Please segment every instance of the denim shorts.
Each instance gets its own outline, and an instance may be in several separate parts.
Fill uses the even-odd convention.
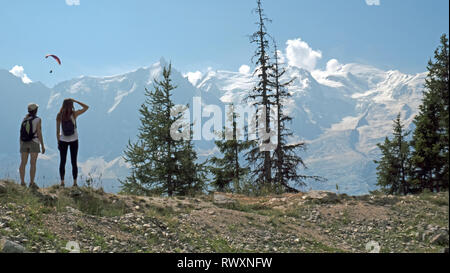
[[[20,144],[20,153],[40,153],[40,144],[33,141],[25,142],[21,141]]]

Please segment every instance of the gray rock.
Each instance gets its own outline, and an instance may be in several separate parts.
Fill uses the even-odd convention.
[[[22,246],[14,242],[8,240],[4,238],[0,239],[0,253],[23,253],[25,252],[25,248]]]
[[[319,203],[335,203],[340,202],[340,197],[335,193],[327,191],[320,191],[312,190],[314,191],[310,191],[302,198],[304,199]]]
[[[448,234],[440,233],[436,235],[430,240],[430,242],[431,244],[444,245],[449,243],[449,239]]]
[[[100,246],[97,246],[93,248],[93,252],[101,252],[101,250],[102,250]]]
[[[228,197],[224,194],[218,193],[214,193],[213,202],[216,204],[229,204],[236,203],[236,200],[232,199]]]
[[[428,230],[424,231],[421,235],[421,237],[422,241],[423,241],[425,242],[430,235],[431,237],[432,232]]]
[[[41,201],[47,205],[55,205],[57,200],[57,196],[55,194],[51,194],[43,193],[38,191],[34,191],[34,193],[40,200]]]
[[[82,193],[79,189],[74,188],[76,189],[71,189],[70,194],[69,192],[69,196],[73,198],[79,197],[83,194]]]
[[[6,184],[4,182],[0,181],[0,194],[5,193],[6,193],[7,189]]]
[[[9,216],[1,216],[0,219],[1,220],[4,222],[6,222],[5,225],[9,224],[8,223],[8,222],[12,222],[14,220]]]
[[[79,215],[83,213],[77,209],[73,208],[69,206],[66,206],[66,211],[70,213],[75,215]]]
[[[11,228],[7,227],[3,229],[4,232],[9,233],[13,232]]]

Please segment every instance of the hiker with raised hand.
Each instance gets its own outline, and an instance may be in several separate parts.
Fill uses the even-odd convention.
[[[25,171],[29,155],[30,157],[30,188],[39,189],[35,182],[36,166],[38,155],[41,151],[40,146],[42,147],[42,154],[46,153],[45,152],[45,147],[42,135],[42,123],[41,119],[37,115],[39,105],[31,102],[28,106],[28,113],[23,120],[21,125],[20,136],[20,144],[21,162],[19,170],[21,182],[21,186],[26,186],[25,179]]]
[[[63,101],[63,104],[57,116],[57,131],[58,149],[60,152],[60,164],[59,169],[61,181],[61,186],[64,187],[65,185],[64,179],[65,175],[65,169],[67,153],[70,147],[70,152],[72,168],[73,182],[73,187],[77,187],[77,178],[78,174],[77,159],[78,149],[79,145],[78,140],[77,123],[76,121],[79,116],[87,111],[89,107],[85,104],[74,99],[68,98]],[[80,110],[75,110],[74,103],[78,104],[83,108]]]

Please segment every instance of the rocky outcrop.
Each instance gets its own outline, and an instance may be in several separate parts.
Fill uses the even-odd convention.
[[[0,239],[0,253],[23,253],[25,252],[25,248],[19,244],[16,243],[8,240],[4,238]]]
[[[236,203],[236,200],[233,199],[222,193],[217,193],[216,191],[213,196],[213,202],[216,204],[231,204]]]
[[[448,233],[442,232],[439,233],[431,238],[430,242],[431,244],[444,245],[448,245],[449,243],[449,237]]]
[[[0,182],[0,194],[6,193],[7,189],[7,187],[5,183],[1,181]]]
[[[335,193],[327,191],[314,191],[316,190],[308,192],[302,197],[304,200],[315,202],[313,203],[326,204],[334,204],[340,202],[341,199],[340,196]]]

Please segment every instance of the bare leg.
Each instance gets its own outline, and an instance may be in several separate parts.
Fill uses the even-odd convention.
[[[30,185],[36,184],[35,183],[34,179],[35,181],[36,168],[36,164],[38,156],[38,153],[31,153],[30,164]]]
[[[28,160],[28,157],[29,153],[23,152],[25,153],[21,153],[21,162],[19,170],[20,175],[21,183],[22,186],[26,185],[25,182],[25,171]]]

